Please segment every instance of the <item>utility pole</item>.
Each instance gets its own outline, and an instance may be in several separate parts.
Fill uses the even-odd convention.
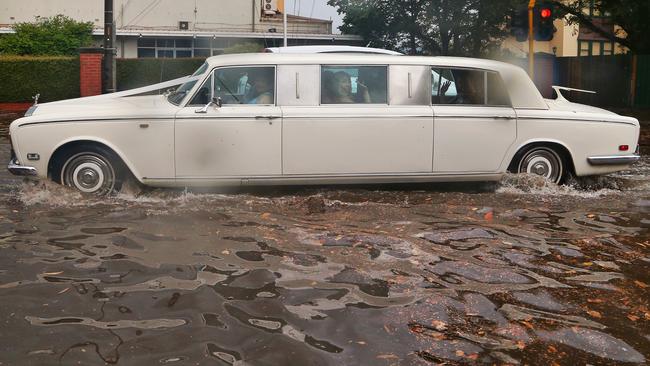
[[[104,42],[103,79],[103,93],[112,93],[116,91],[115,62],[115,53],[114,42],[115,34],[113,10],[113,0],[105,0],[104,18],[105,16],[104,25]]]
[[[286,47],[288,46],[287,39],[287,31],[288,25],[287,12],[284,8],[283,10],[283,33],[284,47]]]
[[[536,0],[530,0],[528,7],[528,24],[529,22],[528,31],[529,51],[528,55],[529,61],[529,74],[530,78],[534,81],[535,76],[534,63],[534,9],[536,4]]]

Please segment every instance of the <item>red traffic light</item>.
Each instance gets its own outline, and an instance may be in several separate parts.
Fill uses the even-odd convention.
[[[540,15],[542,19],[546,19],[551,17],[552,16],[552,12],[551,9],[547,8],[542,8],[544,9],[541,9]]]

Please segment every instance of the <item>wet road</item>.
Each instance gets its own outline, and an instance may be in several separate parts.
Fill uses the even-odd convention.
[[[55,184],[22,182],[0,172],[0,364],[5,365],[343,365],[524,364],[593,365],[644,364],[650,356],[650,162],[647,156],[630,171],[561,188],[530,177],[507,176],[499,185],[410,185],[375,187],[321,187],[200,193],[170,190],[133,191],[105,200],[85,198]],[[5,137],[0,142],[0,161],[8,160],[8,145]]]

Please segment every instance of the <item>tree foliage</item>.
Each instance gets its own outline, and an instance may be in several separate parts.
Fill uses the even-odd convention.
[[[450,55],[465,55],[480,56],[492,52],[508,34],[508,23],[510,10],[522,1],[512,0],[328,0],[329,5],[335,6],[340,14],[344,14],[343,24],[339,29],[344,33],[361,35],[371,46],[391,49],[411,54]]]
[[[36,22],[31,22],[18,23],[13,26],[15,33],[0,37],[0,53],[8,55],[51,55],[55,56],[66,55],[75,55],[79,47],[87,46],[92,44],[92,36],[93,24],[90,22],[78,22],[70,18],[63,15],[58,15],[50,18],[37,18]]]
[[[553,1],[557,7],[569,16],[569,20],[587,28],[612,41],[627,47],[633,52],[643,54],[650,54],[650,21],[650,1],[646,0],[599,0],[594,2],[594,14],[607,16],[618,28],[603,28],[597,23],[601,20],[595,15],[590,15],[588,11],[592,0],[563,0],[561,1]]]
[[[255,42],[246,42],[242,43],[239,43],[225,49],[224,50],[224,54],[250,53],[257,53],[264,49],[264,47],[261,43]]]

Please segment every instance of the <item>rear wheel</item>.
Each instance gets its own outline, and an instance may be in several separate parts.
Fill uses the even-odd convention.
[[[121,188],[123,176],[123,170],[121,167],[121,163],[114,153],[100,147],[89,146],[78,148],[68,153],[63,161],[60,172],[60,183],[64,185],[72,187],[83,193],[101,196],[116,192]]]
[[[566,166],[564,159],[557,151],[552,148],[543,146],[536,146],[526,151],[518,161],[516,172],[521,173],[535,174],[541,176],[554,183],[558,184],[562,182],[567,175]]]

